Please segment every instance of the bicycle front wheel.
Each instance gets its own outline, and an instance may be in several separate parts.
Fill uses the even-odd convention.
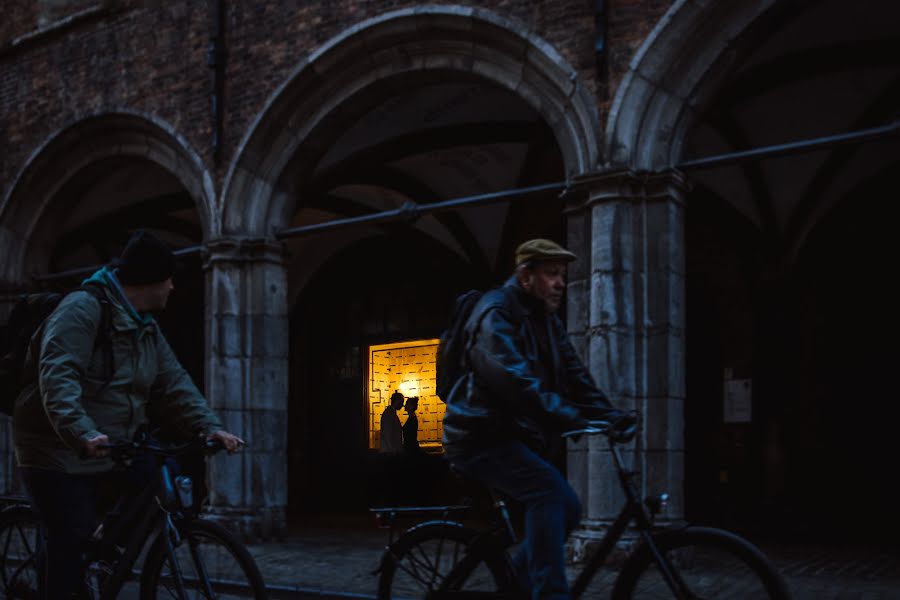
[[[435,522],[420,525],[409,530],[387,549],[382,561],[378,583],[378,600],[409,599],[445,599],[481,595],[488,597],[494,594],[509,598],[513,588],[509,569],[504,552],[497,550],[469,551],[478,533],[452,522]]]
[[[682,598],[693,600],[705,599],[766,600],[788,600],[790,596],[786,583],[775,567],[756,546],[735,534],[714,528],[690,527],[686,529],[653,534],[653,542],[663,560],[662,564],[647,543],[643,544],[626,561],[616,582],[612,596],[614,600],[648,600]],[[670,571],[671,577],[664,576],[664,570]]]
[[[216,523],[201,520],[185,521],[177,526],[181,538],[175,547],[174,565],[166,547],[165,540],[159,539],[150,550],[145,561],[141,582],[141,599],[146,600],[181,598],[178,581],[182,583],[185,599],[215,599],[220,600],[244,598],[265,599],[267,595],[262,576],[255,562],[245,547],[233,534]]]
[[[28,506],[15,506],[0,512],[0,584],[5,598],[25,600],[37,599],[39,578],[38,555],[40,524],[36,514]]]

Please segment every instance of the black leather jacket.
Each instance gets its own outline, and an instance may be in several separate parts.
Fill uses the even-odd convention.
[[[589,373],[577,356],[559,317],[546,311],[542,301],[524,291],[512,277],[503,287],[486,292],[474,308],[466,326],[469,343],[467,357],[470,367],[466,375],[457,382],[448,397],[444,422],[444,447],[449,458],[488,447],[499,441],[516,439],[543,453],[563,431],[585,427],[587,419],[602,419],[618,412],[594,383]]]

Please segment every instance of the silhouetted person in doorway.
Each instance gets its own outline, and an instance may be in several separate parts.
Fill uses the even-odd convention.
[[[402,427],[403,449],[406,454],[411,455],[419,455],[422,451],[418,442],[418,419],[416,413],[419,401],[419,397],[411,397],[406,400],[405,406],[408,416],[406,421]]]
[[[397,504],[402,497],[401,488],[404,468],[402,462],[403,445],[402,436],[402,426],[398,413],[399,409],[403,407],[405,398],[398,390],[391,395],[390,404],[384,410],[381,416],[381,425],[379,449],[379,468],[375,471],[377,475],[374,488],[376,492],[377,504],[386,505]]]
[[[381,422],[380,445],[379,450],[381,453],[394,455],[399,454],[403,450],[402,431],[402,426],[397,412],[404,405],[404,397],[399,391],[395,391],[391,397],[390,405],[386,407],[381,416]]]

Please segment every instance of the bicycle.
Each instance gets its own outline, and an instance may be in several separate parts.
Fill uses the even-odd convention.
[[[609,593],[603,595],[614,600],[670,598],[689,600],[716,598],[790,600],[790,593],[785,580],[763,553],[749,541],[725,530],[698,526],[661,527],[654,524],[655,517],[664,509],[667,494],[652,495],[641,503],[634,480],[636,472],[626,469],[617,443],[607,435],[612,457],[625,498],[624,506],[571,585],[572,598],[581,598],[599,570],[616,549],[631,522],[635,524],[639,542],[623,561]],[[378,519],[388,524],[403,514],[416,511],[436,517],[408,529],[395,540],[391,539],[380,561],[377,597],[381,600],[400,598],[425,598],[432,600],[475,598],[527,598],[528,594],[519,589],[508,551],[517,541],[506,503],[492,491],[493,505],[490,526],[470,529],[452,514],[464,514],[465,506],[372,509]],[[589,429],[567,432],[566,436],[608,434],[608,423],[594,422]]]
[[[244,545],[230,532],[218,524],[200,519],[194,508],[192,479],[187,476],[174,476],[169,460],[190,451],[200,450],[209,455],[222,449],[221,444],[202,441],[164,448],[151,441],[142,441],[105,446],[119,465],[125,465],[139,453],[149,453],[155,460],[157,481],[136,494],[122,496],[98,526],[86,550],[87,564],[81,595],[85,600],[111,600],[123,594],[133,597],[137,591],[141,599],[170,598],[185,600],[192,598],[268,598],[260,570]],[[0,581],[6,598],[27,600],[38,599],[43,547],[38,516],[29,504],[20,503],[8,507],[0,515]],[[133,568],[144,557],[141,571],[137,574]]]

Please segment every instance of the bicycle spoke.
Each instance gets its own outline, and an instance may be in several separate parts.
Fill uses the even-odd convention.
[[[175,559],[182,570],[182,579],[186,597],[190,599],[225,600],[236,598],[256,597],[257,591],[246,570],[246,565],[234,554],[233,550],[215,535],[196,529],[196,523],[188,525],[186,530],[182,530],[183,540],[174,550]],[[156,595],[151,597],[168,600],[178,598],[173,566],[167,558],[163,563],[155,584]]]

